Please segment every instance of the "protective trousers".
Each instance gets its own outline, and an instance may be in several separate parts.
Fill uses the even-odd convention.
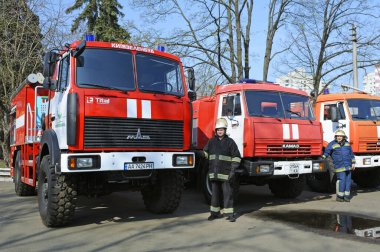
[[[211,181],[212,189],[211,207],[210,208],[211,214],[219,214],[220,212],[224,213],[225,216],[233,215],[234,211],[233,206],[233,189],[232,184],[228,181]],[[221,202],[223,199],[223,209],[221,209]]]
[[[351,171],[342,171],[344,172],[340,172],[336,173],[337,178],[336,187],[336,193],[338,198],[348,198],[350,197],[351,179]]]

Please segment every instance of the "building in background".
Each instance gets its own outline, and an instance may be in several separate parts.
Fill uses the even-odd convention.
[[[374,72],[369,73],[364,76],[363,83],[363,87],[364,91],[373,95],[380,95],[380,74],[379,76],[380,70],[380,65],[375,65],[374,68]]]
[[[276,83],[280,84],[281,86],[293,88],[298,89],[304,91],[309,94],[314,89],[313,86],[313,76],[307,73],[306,72],[304,68],[298,68],[291,72],[290,72],[286,75],[276,78]],[[320,87],[320,92],[325,85],[322,81]]]

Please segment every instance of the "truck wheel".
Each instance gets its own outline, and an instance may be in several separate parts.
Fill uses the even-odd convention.
[[[212,190],[211,182],[208,175],[208,166],[204,166],[202,170],[202,179],[201,183],[202,189],[202,193],[203,193],[206,204],[210,205],[211,204]],[[234,203],[236,203],[237,202],[240,188],[240,183],[239,174],[236,174],[234,184],[233,182],[232,188],[233,186]],[[221,194],[221,205],[223,205],[223,198]]]
[[[203,162],[201,169],[201,187],[202,191],[206,204],[210,205],[211,202],[212,190],[211,182],[208,175],[208,165]]]
[[[164,170],[159,172],[157,180],[154,184],[146,185],[141,191],[146,209],[151,212],[159,214],[172,213],[178,208],[184,187],[184,178],[182,172],[177,170],[171,171]]]
[[[74,217],[76,199],[77,193],[74,178],[67,175],[59,175],[55,174],[54,168],[50,167],[50,156],[48,155],[43,157],[40,167],[38,178],[38,200],[40,216],[44,225],[48,227],[56,227],[65,225]]]
[[[20,151],[18,151],[16,157],[15,165],[14,176],[15,189],[16,195],[21,196],[28,196],[35,195],[36,191],[35,188],[29,185],[28,185],[21,181],[21,155]]]
[[[333,167],[332,159],[329,157],[327,160],[329,168],[329,170],[325,172],[308,174],[306,176],[306,180],[308,185],[311,189],[311,190],[315,192],[326,193],[331,193],[335,192],[335,185],[336,179],[334,175],[335,174],[329,171],[334,168]],[[332,180],[331,181],[331,176],[334,176]]]
[[[358,171],[353,173],[353,179],[355,183],[361,187],[369,188],[373,188],[379,186],[380,184],[380,167],[376,167],[378,168],[366,171]]]
[[[299,196],[302,192],[304,187],[304,184],[305,180],[303,175],[300,175],[299,178],[295,179],[291,179],[287,177],[276,179],[270,180],[269,183],[269,187],[271,191],[276,197],[283,198],[295,198]]]

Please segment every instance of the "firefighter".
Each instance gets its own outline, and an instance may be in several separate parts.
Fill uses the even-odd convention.
[[[215,136],[210,139],[204,148],[204,156],[209,162],[209,171],[208,175],[212,186],[212,196],[210,210],[211,213],[207,220],[211,221],[222,217],[221,211],[229,222],[235,222],[236,218],[233,207],[234,202],[233,195],[233,187],[235,180],[235,170],[239,167],[241,159],[240,158],[240,153],[236,144],[232,138],[230,138],[226,135],[227,125],[227,120],[223,118],[219,118],[216,122],[215,129]],[[223,209],[221,209],[221,194],[223,194]]]
[[[351,147],[347,139],[344,130],[339,129],[334,132],[335,138],[333,141],[329,143],[323,154],[322,158],[327,158],[329,155],[333,159],[334,171],[337,177],[336,188],[336,193],[337,195],[336,200],[340,202],[350,202],[351,175],[351,171],[355,170],[355,160],[353,152]]]

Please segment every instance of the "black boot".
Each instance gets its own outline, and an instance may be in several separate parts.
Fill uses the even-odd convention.
[[[344,202],[344,198],[340,197],[337,196],[336,199],[336,201],[340,202]]]
[[[209,217],[208,218],[209,221],[213,221],[213,220],[221,218],[223,216],[219,213],[211,213]]]
[[[227,220],[230,222],[235,222],[237,218],[235,214],[230,214],[232,215],[228,215],[226,219]]]

